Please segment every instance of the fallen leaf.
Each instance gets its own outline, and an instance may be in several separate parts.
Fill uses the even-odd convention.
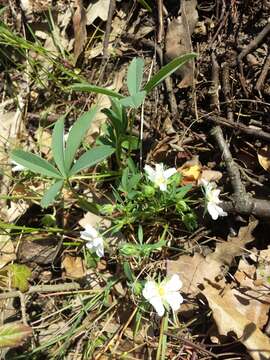
[[[0,348],[7,347],[16,347],[22,344],[32,333],[32,328],[27,325],[22,324],[18,323],[9,323],[11,324],[7,324],[0,326]]]
[[[89,5],[86,11],[86,13],[87,25],[91,25],[98,17],[103,21],[107,21],[109,8],[110,2],[110,0],[97,0],[99,1],[91,2]]]
[[[181,184],[185,185],[188,184],[196,184],[201,174],[202,166],[199,160],[198,156],[194,156],[192,159],[187,161],[179,168],[177,170],[183,177]]]
[[[7,264],[12,261],[16,259],[16,256],[14,246],[9,236],[10,235],[5,235],[1,234],[0,237],[0,269],[1,269]]]
[[[29,283],[28,281],[31,277],[32,273],[30,268],[25,265],[17,264],[10,264],[8,268],[10,273],[11,279],[12,287],[17,288],[22,292],[26,292],[27,291],[29,287]]]
[[[269,288],[264,284],[256,285],[256,267],[247,263],[246,261],[240,260],[237,271],[234,276],[238,283],[236,288],[226,290],[224,294],[223,298],[235,308],[243,315],[249,320],[255,323],[259,328],[263,328],[266,324],[268,319],[268,314],[270,306],[270,299]]]
[[[73,17],[73,25],[75,37],[74,46],[74,63],[75,65],[79,57],[82,52],[87,39],[87,34],[86,25],[87,21],[86,16],[86,12],[83,6],[82,0],[77,0],[75,6],[77,7]]]
[[[191,36],[194,31],[196,25],[198,21],[198,13],[196,9],[197,4],[197,0],[182,0],[181,3],[181,16],[174,19],[168,24],[168,28],[167,33],[165,39],[165,60],[168,62],[179,56],[192,52]],[[178,87],[183,88],[191,86],[193,84],[194,76],[194,61],[190,61],[175,72],[182,77],[182,80],[178,86]]]
[[[222,173],[219,171],[208,169],[202,169],[201,174],[198,180],[198,183],[196,184],[200,185],[202,184],[202,180],[204,180],[208,182],[218,182],[222,177]]]
[[[268,337],[262,333],[262,331],[252,322],[243,315],[225,299],[224,299],[214,287],[210,286],[206,286],[203,293],[207,299],[209,306],[211,309],[220,334],[222,335],[226,335],[230,332],[234,332],[239,340],[245,345],[251,356],[255,360],[269,359],[270,353],[270,342]]]
[[[209,282],[214,283],[220,286],[225,286],[224,276],[228,268],[232,263],[234,257],[239,256],[244,252],[245,245],[254,239],[252,232],[259,222],[256,220],[252,220],[247,226],[240,228],[239,233],[237,237],[228,237],[227,242],[218,243],[214,252],[210,253],[205,257],[197,253],[193,256],[185,255],[180,256],[176,261],[167,260],[167,273],[170,277],[173,274],[179,274],[179,275],[183,283],[182,291],[186,293],[194,295],[198,294],[200,291],[200,285],[203,286]]]
[[[85,269],[82,258],[78,257],[74,257],[66,254],[62,262],[62,268],[64,268],[65,272],[65,277],[72,278],[76,279],[81,278],[85,276]]]
[[[265,171],[270,171],[270,146],[266,146],[258,151],[257,156],[258,156],[258,160],[260,164]]]

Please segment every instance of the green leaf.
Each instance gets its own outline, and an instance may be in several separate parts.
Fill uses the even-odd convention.
[[[91,149],[87,151],[79,158],[70,171],[69,175],[73,175],[86,168],[92,167],[93,166],[110,156],[115,150],[115,149],[110,146],[106,145],[102,145],[95,148]]]
[[[82,142],[83,138],[86,134],[86,133],[90,126],[98,110],[98,108],[97,107],[93,107],[90,111],[86,112],[81,116],[79,118],[74,124],[71,128],[69,134],[66,144],[65,157],[65,165],[67,173],[69,171],[76,154],[76,153]]]
[[[129,92],[131,96],[135,95],[140,92],[141,85],[143,77],[144,64],[144,60],[141,58],[134,58],[131,62],[128,68],[127,79],[127,84]]]
[[[29,284],[28,281],[32,274],[30,268],[29,269],[26,265],[16,264],[10,264],[9,266],[9,270],[11,274],[11,277],[12,287],[17,288],[22,292],[26,292],[29,288]]]
[[[0,348],[9,347],[16,347],[22,344],[26,339],[28,337],[32,334],[32,328],[28,326],[23,324],[17,323],[11,323],[0,326]]]
[[[146,85],[145,84],[144,90],[148,93],[155,87],[161,83],[164,79],[170,75],[187,62],[195,58],[198,55],[195,53],[189,53],[191,54],[186,54],[176,58],[166,65],[161,68],[149,81]]]
[[[61,179],[63,178],[56,168],[52,166],[49,162],[42,158],[32,153],[18,149],[12,151],[11,156],[12,160],[19,164],[36,173],[46,176]]]
[[[59,180],[57,181],[47,189],[42,198],[40,204],[42,208],[46,208],[51,205],[54,201],[59,192],[63,186],[64,182],[64,180]]]
[[[90,83],[76,83],[66,88],[74,91],[91,92],[107,95],[111,97],[115,97],[120,99],[124,97],[120,94],[112,90],[111,90],[101,87],[89,84]]]
[[[146,95],[146,91],[141,91],[133,95],[120,100],[121,105],[128,107],[129,106],[133,108],[138,108],[142,104],[144,100]]]
[[[64,117],[62,116],[55,124],[53,131],[52,138],[52,147],[53,157],[58,168],[63,176],[66,177],[65,165],[64,152]]]

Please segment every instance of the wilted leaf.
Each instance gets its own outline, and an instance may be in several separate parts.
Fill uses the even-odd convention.
[[[98,17],[102,20],[107,22],[109,8],[110,2],[110,0],[98,0],[94,2],[90,2],[86,12],[87,21],[87,25],[91,25]]]
[[[174,19],[169,23],[167,32],[165,40],[165,45],[166,49],[165,56],[166,61],[168,62],[179,56],[192,52],[191,36],[198,20],[198,13],[196,9],[197,4],[197,0],[182,0],[181,3],[181,14],[178,18]],[[192,85],[194,76],[193,72],[194,60],[190,60],[187,64],[183,65],[176,73],[182,77],[182,80],[178,87],[182,88],[187,87]]]
[[[74,14],[73,19],[73,25],[75,37],[74,46],[74,63],[76,64],[78,58],[82,52],[87,39],[86,20],[86,12],[83,6],[82,0],[77,0],[76,3],[77,8]]]
[[[8,263],[16,259],[16,257],[13,244],[9,236],[10,235],[2,235],[1,233],[0,238],[0,269],[1,269]]]
[[[258,160],[260,164],[263,168],[266,171],[270,171],[270,147],[268,146],[265,147],[259,150],[257,156],[258,156]]]
[[[270,353],[270,342],[268,337],[262,333],[260,329],[243,315],[229,302],[220,295],[216,289],[208,285],[203,292],[208,301],[209,306],[212,310],[214,318],[220,334],[222,335],[226,335],[230,332],[235,333],[239,341],[240,341],[245,345],[251,356],[255,360],[269,359]]]
[[[30,336],[32,332],[32,329],[28,326],[23,324],[15,323],[9,323],[11,324],[7,324],[0,326],[0,348],[7,347],[15,347],[21,345],[26,339],[26,338]]]
[[[82,258],[78,257],[74,257],[69,255],[66,255],[63,260],[62,262],[62,266],[65,270],[65,276],[67,277],[76,279],[81,278],[85,276],[85,270]]]
[[[11,274],[12,287],[17,288],[22,292],[26,292],[28,290],[29,286],[29,285],[28,281],[32,274],[30,268],[29,269],[26,265],[16,264],[10,264],[9,266],[10,276]]]
[[[189,293],[195,295],[201,290],[197,287],[200,285],[204,285],[209,282],[215,283],[219,283],[219,285],[224,285],[224,269],[228,268],[232,263],[234,257],[239,256],[244,252],[245,245],[254,239],[252,232],[257,225],[258,221],[253,219],[247,226],[240,228],[239,233],[237,237],[228,237],[227,242],[218,243],[214,252],[209,254],[205,257],[197,253],[193,256],[185,255],[181,256],[175,261],[167,261],[167,271],[168,275],[179,274],[179,275],[183,282],[183,292]]]
[[[184,163],[177,171],[181,173],[183,177],[181,184],[185,185],[188,184],[196,184],[201,174],[202,166],[200,162],[199,161],[198,156],[197,156],[192,159]]]

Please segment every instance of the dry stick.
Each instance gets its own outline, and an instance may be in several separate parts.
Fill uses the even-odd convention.
[[[231,182],[234,192],[231,202],[225,203],[223,207],[225,211],[246,214],[250,214],[261,217],[270,217],[270,201],[259,199],[252,198],[250,194],[247,193],[245,188],[241,180],[240,172],[238,167],[235,163],[233,159],[227,143],[224,138],[222,130],[220,126],[216,126],[212,129],[211,133],[215,138],[221,151],[226,164],[227,169]],[[212,53],[212,80],[214,84],[214,88],[218,88],[219,82],[219,67],[214,53]],[[216,103],[218,100],[215,93],[213,93],[211,101],[213,106],[218,107],[218,103]]]
[[[202,113],[199,113],[200,117],[212,122],[240,131],[248,135],[268,141],[270,141],[270,133],[268,133],[260,129],[252,128],[249,127],[241,123],[237,123],[233,122],[228,119],[225,118],[218,115],[214,115],[200,112]]]
[[[234,119],[233,114],[232,108],[230,100],[231,100],[230,87],[230,83],[229,76],[230,78],[229,72],[229,68],[227,63],[225,61],[222,66],[222,81],[224,96],[225,100],[227,103],[227,117],[229,121],[233,122]]]
[[[242,50],[238,57],[238,61],[240,62],[250,51],[256,48],[257,48],[260,43],[264,38],[270,31],[270,21],[259,34]]]
[[[157,42],[160,43],[162,42],[164,32],[163,19],[163,0],[157,0],[158,4],[158,16],[159,26],[157,38]]]
[[[116,4],[115,0],[110,0],[110,3],[108,12],[108,16],[106,24],[106,28],[104,37],[103,48],[103,59],[106,60],[108,59],[108,49],[110,33],[111,32],[112,20],[113,15],[116,5]]]
[[[80,285],[75,282],[71,282],[73,283],[68,283],[52,285],[41,285],[31,286],[27,292],[22,295],[28,295],[32,293],[43,293],[50,292],[71,291],[76,291],[81,289]],[[18,297],[21,297],[21,292],[19,291],[11,291],[9,292],[5,292],[0,294],[0,300],[3,299]]]
[[[260,91],[262,86],[264,83],[267,76],[270,65],[270,53],[269,53],[267,58],[264,64],[263,68],[255,86],[256,90]]]

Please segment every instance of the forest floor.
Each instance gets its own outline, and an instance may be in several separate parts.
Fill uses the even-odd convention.
[[[94,0],[42,0],[0,1],[0,177],[0,205],[0,304],[1,308],[0,349],[2,359],[184,359],[270,359],[270,249],[269,245],[270,221],[270,85],[269,78],[270,56],[270,1],[200,0]]]

